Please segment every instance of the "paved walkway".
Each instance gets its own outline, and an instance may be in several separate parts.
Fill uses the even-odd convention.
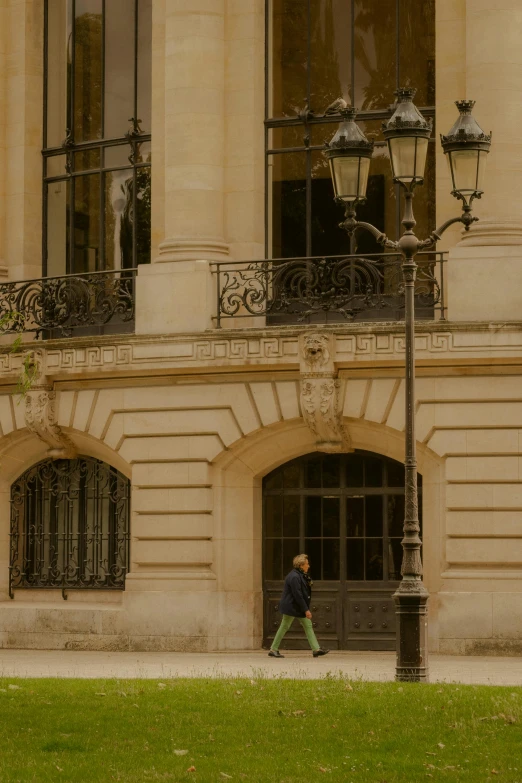
[[[68,677],[117,679],[134,678],[209,677],[286,677],[302,679],[322,678],[328,675],[341,675],[354,679],[378,681],[394,680],[395,653],[332,652],[327,656],[314,660],[309,652],[287,652],[284,660],[270,659],[265,651],[228,653],[180,653],[84,652],[24,650],[0,650],[0,677]],[[471,657],[432,655],[430,659],[430,681],[475,684],[522,685],[522,658],[502,657]]]

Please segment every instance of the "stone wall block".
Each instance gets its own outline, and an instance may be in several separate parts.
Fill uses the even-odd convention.
[[[456,595],[442,591],[439,595],[440,609],[439,616],[441,644],[443,639],[487,639],[492,637],[493,627],[493,618],[492,597],[491,593],[475,593],[461,592]]]

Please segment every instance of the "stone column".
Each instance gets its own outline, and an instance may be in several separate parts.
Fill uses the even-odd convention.
[[[164,50],[162,58],[155,49],[154,74],[163,85],[163,97],[154,91],[155,106],[152,133],[154,167],[159,163],[164,167],[163,192],[158,192],[159,178],[155,178],[156,192],[153,185],[153,210],[158,205],[164,220],[163,238],[153,265],[140,268],[137,295],[137,332],[145,333],[199,331],[212,326],[213,292],[209,261],[228,259],[228,246],[224,239],[225,21],[226,0],[154,0],[153,20],[155,47],[158,43],[158,33],[164,29]],[[159,161],[154,158],[154,148],[159,150]],[[159,73],[161,58],[164,72]]]
[[[463,97],[476,100],[475,115],[484,132],[493,132],[492,145],[488,159],[483,197],[473,205],[480,219],[451,252],[448,267],[449,316],[453,320],[520,320],[522,312],[522,290],[519,283],[522,270],[522,136],[522,103],[519,98],[522,81],[522,8],[519,0],[500,0],[495,4],[481,0],[466,0],[466,93]]]
[[[0,0],[0,278],[6,274],[5,263],[5,170],[6,163],[5,132],[6,104],[6,76],[7,70],[6,66],[7,60],[7,23],[8,17],[7,0]]]

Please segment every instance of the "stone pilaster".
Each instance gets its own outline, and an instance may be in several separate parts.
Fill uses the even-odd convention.
[[[467,232],[463,232],[459,243],[450,253],[448,269],[449,318],[459,320],[518,320],[522,311],[522,297],[519,284],[522,265],[522,143],[519,130],[522,125],[522,105],[520,101],[520,86],[522,79],[522,51],[520,47],[522,32],[522,11],[519,0],[505,0],[495,5],[479,0],[466,0],[466,98],[476,100],[475,115],[484,132],[493,134],[491,151],[488,157],[483,197],[473,205],[480,221]]]
[[[167,332],[202,331],[211,327],[214,301],[210,263],[229,258],[229,247],[225,240],[225,207],[224,184],[225,154],[225,0],[154,0],[153,13],[154,58],[153,62],[154,108],[152,135],[154,169],[160,166],[162,171],[153,175],[153,195],[156,213],[153,228],[154,264],[140,268],[137,286],[136,332],[150,334]]]
[[[218,260],[228,257],[228,247],[224,238],[224,185],[225,83],[225,0],[170,0],[165,5],[164,97],[165,109],[164,123],[165,209],[165,232],[156,261]]]

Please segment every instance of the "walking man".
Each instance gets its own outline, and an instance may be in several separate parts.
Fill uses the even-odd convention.
[[[318,657],[326,654],[330,651],[321,648],[318,642],[311,622],[312,614],[310,610],[312,580],[308,573],[310,567],[307,554],[300,554],[293,558],[293,570],[286,576],[281,600],[279,606],[279,612],[283,615],[280,626],[277,632],[268,655],[277,658],[284,658],[279,651],[279,647],[283,638],[292,625],[293,621],[297,617],[303,628],[313,653],[313,657]]]

